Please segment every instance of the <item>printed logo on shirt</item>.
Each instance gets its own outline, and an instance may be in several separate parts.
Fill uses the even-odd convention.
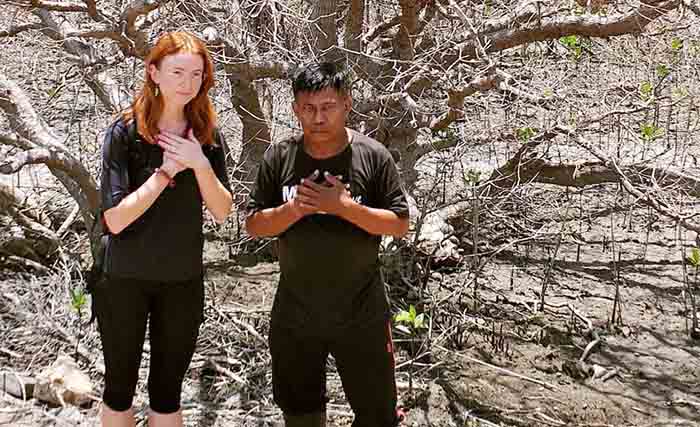
[[[282,198],[284,203],[296,197],[297,193],[297,185],[292,186],[282,186]],[[362,195],[352,196],[352,199],[359,204],[362,204]]]
[[[283,186],[283,190],[282,192],[283,198],[283,202],[287,203],[286,202],[296,197],[297,191],[297,186],[295,185],[293,186]]]

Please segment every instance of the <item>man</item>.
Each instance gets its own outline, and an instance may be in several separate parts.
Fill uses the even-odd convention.
[[[270,146],[259,169],[249,206],[246,228],[251,236],[278,236],[281,277],[271,314],[270,343],[274,400],[283,409],[286,427],[325,426],[326,389],[325,364],[329,353],[334,356],[347,398],[355,414],[354,427],[389,427],[398,425],[393,348],[391,340],[389,308],[379,268],[378,252],[381,235],[404,236],[408,229],[408,206],[393,158],[383,145],[344,126],[352,105],[347,78],[343,70],[331,63],[320,63],[300,69],[293,79],[293,110],[303,129],[303,136]]]

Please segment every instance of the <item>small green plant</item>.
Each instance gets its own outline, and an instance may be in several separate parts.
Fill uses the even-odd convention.
[[[394,316],[394,320],[396,329],[407,334],[412,338],[409,340],[410,346],[410,357],[411,359],[409,363],[409,394],[412,394],[413,377],[414,369],[413,367],[416,356],[415,344],[421,330],[426,329],[427,325],[425,314],[423,313],[418,314],[414,305],[410,305],[408,310],[402,310]]]
[[[648,101],[652,99],[654,94],[654,87],[652,83],[648,81],[644,81],[642,82],[641,82],[639,90],[641,99],[644,101]]]
[[[79,328],[78,336],[76,340],[75,349],[75,353],[77,357],[80,340],[82,337],[82,330],[83,326],[82,317],[82,311],[85,307],[87,303],[87,298],[86,294],[82,288],[78,287],[70,289],[70,299],[71,297],[70,305],[72,309],[76,312],[78,319],[77,321]]]
[[[667,64],[658,64],[656,68],[656,72],[657,76],[661,79],[663,79],[669,75],[671,71],[670,70]]]
[[[650,142],[662,136],[664,134],[664,130],[651,123],[642,123],[640,126],[640,131],[642,139],[646,142]]]
[[[485,0],[484,3],[484,16],[488,17],[491,16],[493,9],[493,1],[491,0]]]
[[[672,97],[675,101],[676,100],[687,97],[689,93],[687,89],[683,86],[679,86],[672,89]]]
[[[523,143],[527,143],[536,133],[536,129],[535,129],[531,127],[524,127],[522,128],[518,128],[516,131],[516,135],[517,139]]]
[[[678,38],[673,38],[671,42],[671,48],[674,52],[678,52],[679,51],[683,48],[684,44],[684,42],[682,39]]]
[[[567,47],[570,51],[574,60],[578,60],[581,58],[583,51],[583,44],[580,37],[576,35],[570,35],[568,36],[562,37],[558,40],[563,46]]]
[[[414,305],[410,305],[408,310],[401,310],[395,317],[396,328],[401,331],[410,335],[418,335],[419,330],[427,328],[424,313],[418,314]]]
[[[74,288],[70,290],[71,300],[71,306],[73,310],[77,313],[79,317],[82,317],[82,310],[87,303],[87,298],[85,293],[82,288]]]
[[[691,254],[688,258],[688,262],[693,266],[699,269],[700,265],[700,249],[696,247],[695,247],[691,249]]]
[[[481,172],[477,170],[473,169],[469,169],[465,174],[464,178],[466,183],[471,186],[477,185],[479,183],[480,179]]]
[[[449,146],[453,145],[458,141],[458,137],[455,131],[450,128],[442,130],[433,133],[433,139],[434,137],[433,143],[437,146]]]
[[[695,41],[695,40],[690,42],[690,46],[688,50],[689,54],[694,57],[700,55],[700,41]]]

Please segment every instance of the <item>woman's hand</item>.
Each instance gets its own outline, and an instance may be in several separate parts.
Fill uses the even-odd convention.
[[[164,170],[172,179],[180,172],[187,169],[183,164],[174,159],[170,153],[164,151],[163,158],[163,162],[160,169]]]
[[[164,158],[168,158],[177,161],[186,168],[190,168],[194,170],[202,169],[211,167],[208,159],[203,153],[200,142],[195,138],[191,128],[188,132],[188,137],[184,138],[172,133],[166,131],[162,131],[157,136],[157,143],[165,151]]]

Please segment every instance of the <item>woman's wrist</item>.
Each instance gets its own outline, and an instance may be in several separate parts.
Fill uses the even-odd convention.
[[[174,179],[177,172],[175,169],[164,163],[161,167],[157,168],[157,171],[159,171],[164,174],[167,178],[172,179],[170,180]]]
[[[201,159],[197,162],[197,165],[193,168],[195,172],[203,170],[206,170],[211,168],[211,164],[206,156],[203,155]]]
[[[175,174],[166,168],[160,167],[162,168],[156,168],[155,171],[155,175],[164,177],[168,186],[173,187],[174,187],[175,184],[174,177]]]

